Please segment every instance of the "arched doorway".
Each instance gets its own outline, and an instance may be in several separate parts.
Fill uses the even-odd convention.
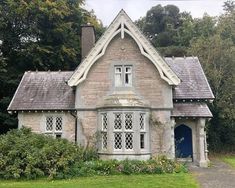
[[[186,158],[191,157],[192,159],[192,129],[185,125],[180,125],[176,127],[174,131],[175,135],[175,149],[176,157],[179,158]]]

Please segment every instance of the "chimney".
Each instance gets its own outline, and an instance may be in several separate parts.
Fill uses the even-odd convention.
[[[90,50],[91,50],[95,43],[95,34],[94,27],[88,23],[87,25],[82,25],[81,32],[81,45],[82,59],[84,59],[88,54]]]

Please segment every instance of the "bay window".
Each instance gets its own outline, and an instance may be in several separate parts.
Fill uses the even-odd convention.
[[[103,111],[99,113],[100,118],[101,140],[101,146],[99,150],[101,154],[106,154],[110,155],[114,154],[125,155],[132,155],[144,153],[149,153],[149,129],[147,117],[148,117],[148,111],[140,110],[119,110],[121,111],[113,110],[106,110],[108,111]]]

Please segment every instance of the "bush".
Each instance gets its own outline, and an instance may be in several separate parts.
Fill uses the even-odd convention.
[[[98,160],[98,154],[95,148],[86,148],[80,147],[64,139],[55,139],[49,136],[32,133],[29,129],[23,128],[19,130],[13,130],[4,135],[0,136],[0,178],[8,179],[12,178],[17,179],[21,178],[34,179],[40,177],[49,177],[50,179],[57,178],[68,178],[80,176],[105,175],[130,174],[152,174],[173,173],[186,172],[187,169],[181,164],[174,161],[170,160],[163,156],[146,161],[132,160],[125,160],[121,161],[113,160]]]
[[[70,168],[77,163],[81,163],[87,160],[93,160],[97,159],[97,152],[92,148],[86,149],[78,146],[64,139],[55,139],[49,136],[32,133],[30,129],[22,128],[23,129],[10,131],[5,135],[0,135],[0,178],[6,178],[4,179],[15,178],[19,178],[23,177],[26,178],[31,179],[44,176],[48,176],[50,178],[62,178],[70,173]]]
[[[82,163],[78,164],[70,173],[74,175],[71,176],[83,176],[104,175],[113,175],[124,174],[128,175],[133,174],[153,174],[174,173],[187,172],[187,168],[183,165],[177,162],[170,160],[163,156],[163,157],[154,158],[150,160],[145,161],[133,160],[127,160],[127,159],[122,161],[112,160],[99,160],[89,161]]]

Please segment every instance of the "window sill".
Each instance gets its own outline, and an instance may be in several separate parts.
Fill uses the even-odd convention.
[[[104,160],[112,160],[114,159],[119,160],[123,160],[127,159],[132,160],[146,160],[150,159],[151,155],[151,153],[147,152],[145,153],[137,153],[139,154],[135,153],[131,154],[124,153],[120,154],[114,153],[99,153],[100,158]]]

